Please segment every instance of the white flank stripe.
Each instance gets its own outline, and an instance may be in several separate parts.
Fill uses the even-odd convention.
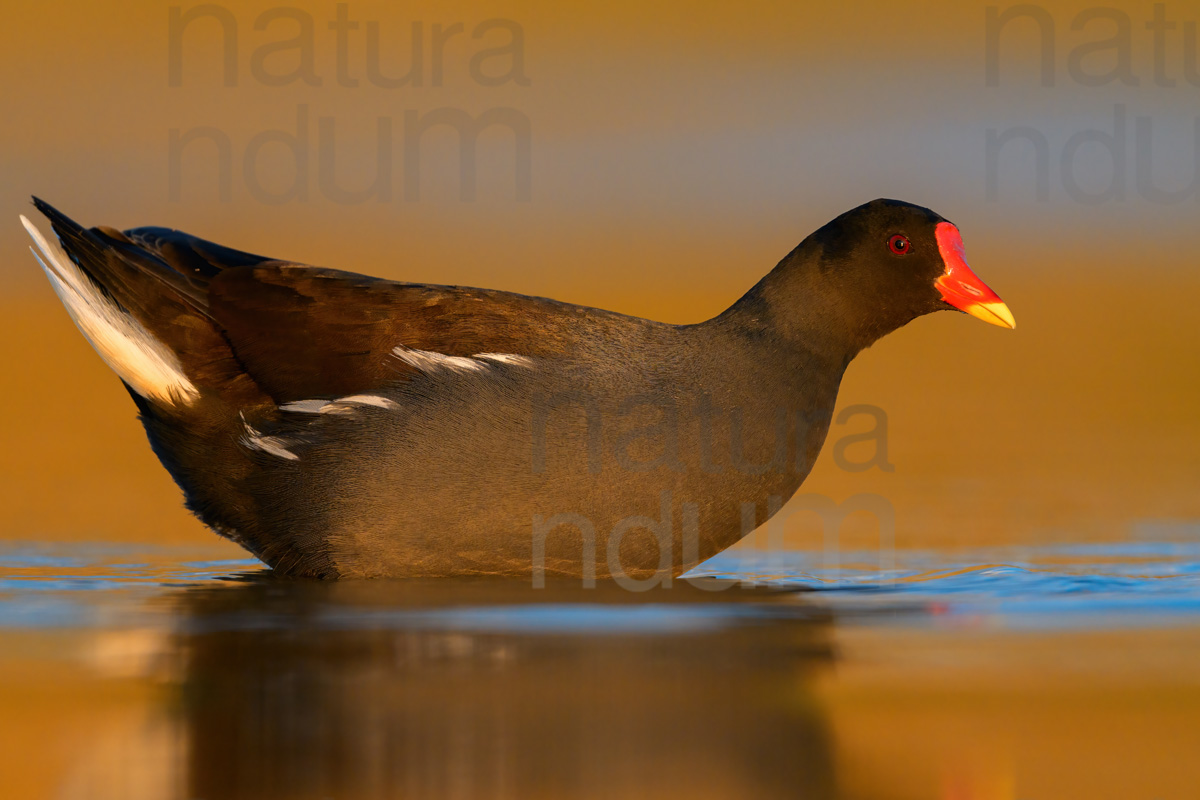
[[[432,373],[441,370],[463,373],[487,371],[493,364],[498,363],[529,368],[533,365],[532,359],[519,355],[500,353],[481,353],[466,357],[445,355],[437,352],[414,349],[402,345],[393,349],[392,353],[406,363],[419,370]]]
[[[393,349],[392,353],[409,365],[422,371],[429,372],[444,370],[463,373],[472,372],[479,372],[487,369],[487,365],[471,357],[463,357],[449,356],[434,352],[409,348],[402,345]]]
[[[177,402],[187,404],[199,398],[199,392],[185,375],[175,354],[131,316],[123,312],[100,292],[70,259],[58,244],[47,242],[41,232],[22,214],[20,220],[37,245],[31,249],[50,281],[51,285],[79,329],[106,363],[141,396],[171,405]]]
[[[333,402],[341,404],[366,405],[373,406],[384,409],[394,410],[399,408],[399,404],[387,398],[374,395],[353,395],[340,398]]]
[[[399,404],[387,398],[374,395],[352,395],[329,401],[317,399],[294,401],[279,406],[280,410],[297,413],[314,414],[343,414],[353,412],[356,407],[371,406],[387,410],[395,410],[400,408]]]
[[[473,358],[480,359],[486,359],[500,363],[516,366],[531,368],[533,364],[532,358],[513,354],[497,353],[480,353],[474,355]]]
[[[297,413],[316,414],[324,413],[330,401],[318,399],[311,399],[309,400],[293,401],[279,406],[280,410]]]
[[[265,436],[246,421],[243,414],[241,417],[245,432],[241,440],[246,447],[289,460],[299,460],[299,456],[287,449],[292,443],[282,437],[272,436]]]

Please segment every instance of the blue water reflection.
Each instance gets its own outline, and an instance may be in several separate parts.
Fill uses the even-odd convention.
[[[663,600],[665,589],[643,596],[611,587],[599,593],[564,581],[552,595],[519,582],[491,583],[483,594],[461,593],[449,584],[416,582],[394,603],[378,598],[371,608],[322,601],[319,613],[306,613],[305,624],[328,628],[373,628],[564,633],[658,633],[716,628],[803,609],[819,608],[854,619],[883,616],[892,624],[939,624],[957,617],[986,615],[989,625],[1020,628],[1190,624],[1200,617],[1200,541],[1136,542],[948,551],[899,551],[882,558],[875,552],[836,553],[731,551],[706,562],[687,576],[707,590]],[[16,544],[0,549],[0,628],[29,629],[167,623],[173,615],[172,592],[214,589],[235,582],[272,582],[269,572],[253,559],[204,558],[205,552],[174,548]],[[241,609],[226,615],[238,628],[289,624],[288,619],[257,619],[257,610]],[[306,583],[273,581],[276,591],[304,595]],[[271,614],[288,614],[284,606]]]

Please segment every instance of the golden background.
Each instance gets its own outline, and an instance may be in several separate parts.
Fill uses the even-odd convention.
[[[920,320],[864,353],[849,371],[839,405],[873,403],[888,412],[891,472],[839,470],[829,449],[864,419],[836,427],[804,491],[842,499],[877,492],[895,505],[898,547],[1122,540],[1180,529],[1200,517],[1200,389],[1195,198],[1169,205],[1139,196],[1132,129],[1137,115],[1154,120],[1153,179],[1158,187],[1184,187],[1198,168],[1192,141],[1200,88],[1184,78],[1183,36],[1200,12],[1180,2],[1165,6],[1177,24],[1162,52],[1146,28],[1155,4],[1120,1],[1111,6],[1130,18],[1132,84],[1083,85],[1069,75],[1070,59],[1080,46],[1109,36],[1113,23],[1071,28],[1085,2],[1037,3],[1055,24],[1054,86],[1039,83],[1037,29],[1026,19],[1003,29],[998,87],[986,85],[986,2],[782,4],[655,3],[359,2],[347,8],[360,23],[347,59],[359,87],[338,85],[333,3],[301,5],[313,19],[314,68],[323,85],[262,86],[249,71],[256,49],[293,35],[287,24],[254,30],[267,1],[227,6],[237,21],[238,85],[221,84],[221,41],[211,20],[187,29],[182,86],[168,85],[168,2],[8,4],[0,35],[3,123],[0,127],[0,265],[0,539],[205,544],[217,541],[182,509],[179,493],[149,450],[125,391],[70,323],[33,260],[17,218],[35,192],[84,224],[173,226],[239,249],[399,279],[482,286],[547,296],[675,322],[699,321],[727,307],[808,233],[842,211],[881,195],[928,205],[960,226],[974,270],[1007,301],[1019,324],[1011,333],[953,313]],[[851,628],[840,633],[849,664],[817,692],[829,712],[849,796],[1014,798],[1018,771],[1022,797],[1189,797],[1196,784],[1194,632],[1084,633],[1071,640],[980,635],[978,666],[939,662],[940,634],[897,633],[893,643]],[[13,797],[48,795],[75,769],[120,776],[112,796],[157,797],[171,752],[145,751],[139,741],[172,742],[151,728],[165,691],[147,680],[96,681],[52,658],[56,640],[6,633],[0,685],[0,770]],[[511,134],[489,130],[480,139],[478,199],[463,203],[452,136],[431,133],[422,160],[423,198],[404,201],[402,151],[397,147],[392,201],[336,204],[319,191],[315,146],[309,154],[308,200],[269,206],[248,193],[240,162],[249,140],[265,130],[296,131],[297,106],[306,106],[310,138],[322,116],[334,120],[339,185],[362,188],[373,177],[377,117],[400,129],[406,110],[516,108],[532,125],[532,199],[514,199]],[[1126,111],[1125,197],[1102,204],[1081,203],[1065,189],[1061,159],[1068,138],[1087,129],[1111,130],[1118,105]],[[521,25],[528,85],[478,86],[465,65],[487,42],[469,37],[478,23],[496,17]],[[201,126],[216,126],[233,142],[232,198],[220,201],[210,150],[187,149],[177,199],[169,197],[169,135]],[[365,22],[379,21],[385,72],[405,70],[411,22],[425,23],[426,86],[383,89],[365,80]],[[1003,150],[996,196],[988,199],[986,132],[1033,126],[1050,142],[1049,199],[1035,200],[1034,162],[1026,145]],[[459,22],[468,31],[447,43],[444,86],[429,86],[429,27]],[[264,186],[285,187],[293,174],[285,153],[267,148],[257,165]],[[1079,177],[1094,188],[1108,180],[1102,162],[1078,152]],[[1091,636],[1109,660],[1085,664],[1062,655]],[[797,516],[788,543],[819,548],[820,532]],[[846,547],[873,543],[871,522],[848,520]],[[1112,66],[1110,50],[1084,59],[1093,73]],[[267,60],[273,72],[293,69],[294,52]],[[1160,55],[1176,85],[1154,81]],[[896,657],[885,664],[852,657],[883,651]]]
[[[1074,32],[1075,4],[1041,4],[1054,25],[1054,86],[1040,85],[1037,26],[1026,18],[1001,29],[998,86],[986,85],[986,5],[971,3],[853,3],[828,7],[617,3],[585,9],[522,3],[351,3],[346,66],[358,87],[339,85],[333,4],[311,4],[313,71],[322,85],[265,86],[250,71],[256,50],[296,35],[287,19],[254,29],[265,2],[229,7],[237,28],[237,85],[223,86],[221,29],[213,19],[198,19],[183,31],[181,85],[168,85],[168,4],[146,2],[109,6],[50,3],[12,7],[0,36],[6,124],[0,131],[0,204],[11,216],[0,229],[0,351],[6,383],[0,395],[0,538],[40,540],[208,541],[146,445],[125,392],[73,327],[35,265],[16,217],[35,192],[86,224],[172,226],[248,251],[401,279],[492,287],[552,297],[675,322],[706,319],[733,301],[806,234],[845,209],[881,195],[927,204],[961,226],[973,267],[1012,307],[1019,327],[1009,333],[951,313],[920,320],[866,352],[849,371],[840,404],[873,403],[888,412],[891,473],[840,471],[828,452],[838,437],[870,427],[864,416],[836,427],[806,490],[842,500],[859,492],[883,494],[897,508],[897,545],[913,546],[1125,537],[1143,523],[1200,517],[1195,304],[1200,277],[1192,265],[1196,202],[1152,203],[1138,196],[1133,155],[1127,156],[1125,199],[1089,206],[1066,192],[1059,161],[1069,135],[1090,128],[1112,130],[1115,105],[1154,119],[1156,185],[1183,187],[1197,163],[1188,143],[1199,88],[1186,81],[1181,26],[1161,56],[1176,86],[1156,86],[1150,4],[1126,3],[1136,85],[1082,86],[1068,72],[1073,51],[1112,34],[1110,22]],[[477,197],[461,201],[454,136],[434,129],[421,144],[422,198],[403,199],[403,114],[442,108],[515,108],[531,122],[531,200],[515,200],[512,133],[497,127],[480,136]],[[241,162],[251,136],[269,130],[297,131],[297,107],[305,106],[309,137],[308,200],[266,205],[248,192]],[[336,203],[317,184],[317,117],[333,120],[338,185],[361,189],[375,174],[377,117],[393,122],[393,192],[390,202]],[[481,86],[468,72],[471,56],[511,40],[503,32],[470,37],[480,22],[505,17],[521,26],[526,85]],[[1036,201],[1032,148],[1019,142],[1001,151],[995,198],[987,199],[986,135],[1015,126],[1035,126],[1050,142],[1049,200]],[[232,142],[232,197],[220,201],[213,146],[201,141],[184,148],[178,200],[169,198],[169,136],[203,126],[217,127]],[[424,87],[380,88],[365,77],[367,22],[378,23],[382,70],[398,76],[409,67],[411,24],[422,23]],[[294,172],[286,149],[266,146],[257,162],[258,181],[273,192],[287,187]],[[442,86],[432,86],[432,25],[466,27],[444,46]],[[266,69],[285,75],[299,63],[294,49],[267,57]],[[800,515],[788,540],[800,547],[820,540]],[[1079,151],[1075,168],[1081,183],[1105,156]],[[1104,72],[1117,61],[1109,50],[1083,61],[1090,72]],[[871,541],[871,522],[851,518],[845,535]],[[502,75],[513,64],[500,56],[484,69]]]

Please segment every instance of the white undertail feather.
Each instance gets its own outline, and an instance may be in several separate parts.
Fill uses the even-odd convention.
[[[143,397],[171,405],[178,403],[187,404],[199,398],[199,391],[184,374],[178,358],[137,320],[123,311],[102,293],[74,263],[57,242],[49,242],[25,216],[19,217],[37,247],[31,249],[76,325],[105,362],[135,391]]]

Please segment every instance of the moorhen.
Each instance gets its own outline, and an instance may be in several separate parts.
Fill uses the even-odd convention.
[[[737,541],[777,510],[807,477],[827,434],[842,374],[855,355],[882,336],[929,312],[957,308],[995,325],[1015,326],[1007,306],[968,268],[958,228],[927,208],[883,198],[846,212],[807,237],[756,285],[724,312],[705,322],[677,326],[542,298],[483,289],[397,282],[257,256],[161,227],[86,229],[35,197],[59,240],[54,244],[23,216],[45,273],[79,329],[129,389],[154,450],[201,521],[284,574],[337,578],[489,574],[626,579],[642,585],[667,581]]]

